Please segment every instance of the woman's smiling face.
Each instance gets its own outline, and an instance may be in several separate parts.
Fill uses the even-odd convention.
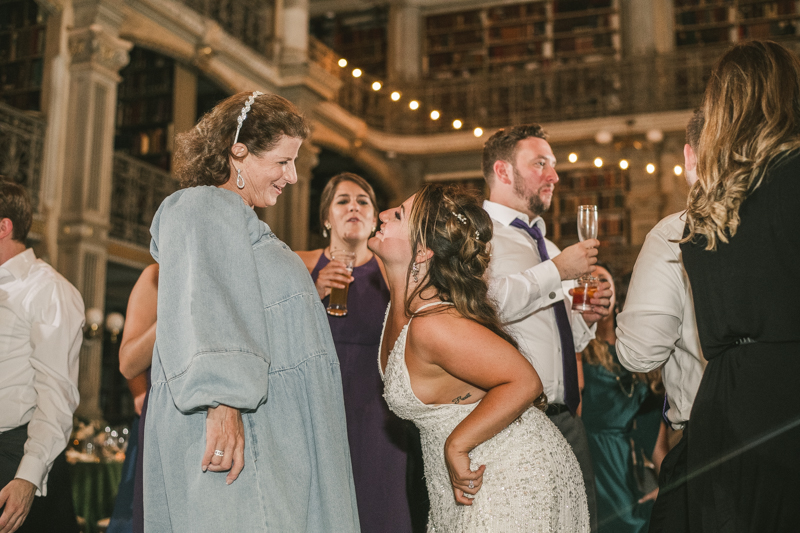
[[[283,136],[278,142],[273,149],[258,156],[249,152],[241,165],[245,182],[245,187],[242,195],[249,204],[255,207],[265,207],[275,205],[278,197],[286,185],[296,183],[297,179],[295,164],[299,149],[303,141],[301,138]]]
[[[375,209],[367,192],[358,185],[351,181],[345,180],[337,185],[329,211],[328,221],[331,225],[331,234],[343,240],[364,242],[368,238],[375,227]]]

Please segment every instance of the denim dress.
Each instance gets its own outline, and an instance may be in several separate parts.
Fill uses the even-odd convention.
[[[160,264],[157,329],[152,368],[152,383],[145,429],[144,466],[145,531],[354,532],[359,528],[347,434],[339,365],[323,306],[304,264],[235,193],[214,187],[196,187],[175,192],[162,203],[151,225],[151,254]],[[202,472],[207,408],[223,404],[242,410],[245,440],[244,470],[231,485],[226,485],[226,473]]]

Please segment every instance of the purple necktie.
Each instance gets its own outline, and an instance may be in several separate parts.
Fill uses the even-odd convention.
[[[574,415],[580,402],[580,396],[578,380],[576,352],[568,313],[564,300],[554,303],[552,307],[554,312],[561,342],[564,389],[564,402]],[[535,225],[531,227],[522,220],[518,218],[511,222],[511,226],[524,229],[536,242],[541,261],[550,260],[546,247],[545,241],[540,229]]]

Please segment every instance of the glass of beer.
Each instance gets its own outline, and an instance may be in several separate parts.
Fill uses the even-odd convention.
[[[331,288],[331,292],[327,309],[328,314],[335,316],[345,316],[347,313],[347,300],[349,289],[349,283],[343,288]],[[332,260],[344,263],[350,273],[353,271],[355,259],[355,253],[350,251],[336,249],[331,251],[331,256]]]
[[[591,306],[589,302],[594,296],[599,287],[599,280],[591,275],[582,276],[576,280],[576,285],[573,289],[573,293],[572,310],[583,312],[591,311]],[[598,213],[596,205],[581,205],[578,209],[577,223],[579,239],[583,241],[587,239],[596,239],[598,232]]]

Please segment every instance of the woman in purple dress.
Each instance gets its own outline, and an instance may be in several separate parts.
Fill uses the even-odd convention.
[[[376,363],[382,325],[389,298],[389,293],[382,265],[365,244],[376,228],[378,214],[374,190],[363,178],[351,173],[341,173],[330,180],[322,192],[320,218],[326,236],[330,235],[329,247],[299,253],[314,280],[323,304],[327,306],[331,288],[342,288],[349,283],[347,316],[329,316],[329,323],[341,366],[348,434],[361,529],[366,533],[412,532],[412,519],[406,487],[408,429],[404,423],[390,412],[382,396],[383,387]],[[356,253],[352,275],[343,263],[331,260],[331,250],[343,249]]]

